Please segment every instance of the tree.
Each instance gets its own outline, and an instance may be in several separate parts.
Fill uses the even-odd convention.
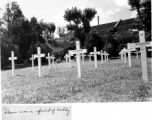
[[[66,21],[70,22],[69,26],[68,24],[67,26],[68,30],[74,30],[75,32],[75,34],[74,34],[76,38],[79,38],[81,42],[81,45],[84,45],[85,37],[86,39],[86,33],[87,35],[90,31],[91,30],[90,23],[95,16],[96,12],[97,13],[95,9],[91,8],[85,8],[83,11],[83,13],[79,8],[78,10],[75,6],[74,9],[72,6],[72,9],[69,9],[65,10],[65,15],[63,16]]]
[[[69,9],[65,10],[65,12],[64,16],[63,16],[65,20],[71,23],[73,21],[76,26],[78,27],[78,26],[81,22],[81,16],[82,12],[79,8],[78,10],[77,7],[72,7],[72,9]]]
[[[81,18],[83,25],[83,29],[84,33],[89,33],[91,29],[90,24],[90,23],[97,13],[97,11],[95,9],[91,8],[85,8],[83,11]]]
[[[101,50],[103,48],[104,44],[101,37],[97,31],[95,30],[92,31],[87,35],[85,43],[85,47],[87,48],[88,52],[93,51],[93,47],[97,47],[97,50]]]
[[[141,21],[142,25],[142,27],[147,29],[150,30],[151,28],[151,0],[143,0],[145,1],[141,0],[128,0],[128,3],[131,7],[130,11],[131,10],[136,10],[137,12],[137,19],[138,17]]]
[[[57,35],[58,33],[59,37],[63,37],[65,35],[66,31],[66,27],[64,26],[60,27],[62,26],[58,26],[57,29]]]

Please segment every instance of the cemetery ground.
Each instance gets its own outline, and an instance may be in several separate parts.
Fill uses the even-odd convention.
[[[48,66],[42,66],[42,77],[38,77],[38,68],[35,66],[33,71],[31,67],[20,69],[16,69],[14,78],[11,75],[12,70],[1,71],[1,75],[2,81],[1,80],[2,88],[2,103],[11,104],[18,104],[49,103],[87,103],[94,102],[98,103],[103,102],[135,102],[148,101],[152,101],[152,73],[151,58],[148,58],[148,69],[149,81],[146,83],[143,82],[142,77],[141,63],[140,59],[133,58],[132,61],[132,67],[129,67],[128,64],[123,63],[120,59],[113,60],[109,60],[108,62],[101,64],[101,61],[98,61],[98,67],[99,68],[95,69],[94,62],[85,61],[85,63],[81,65],[82,71],[82,78],[78,79],[77,76],[77,71],[76,62],[72,60],[72,65],[71,69],[65,62],[59,63],[54,65],[56,66],[51,65],[51,69],[48,69]]]

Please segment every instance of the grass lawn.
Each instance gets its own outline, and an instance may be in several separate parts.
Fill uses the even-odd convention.
[[[40,79],[38,76],[38,69],[36,66],[33,71],[31,67],[28,68],[18,69],[15,70],[15,77],[11,77],[11,70],[1,71],[2,82],[2,103],[16,104],[17,103],[24,104],[24,103],[28,104],[37,103],[69,103],[98,102],[96,103],[105,102],[129,102],[148,101],[152,101],[152,71],[151,60],[152,59],[148,58],[148,65],[149,83],[143,83],[142,80],[141,64],[140,59],[133,59],[132,63],[133,67],[129,67],[128,64],[124,64],[121,60],[110,60],[106,63],[102,64],[98,60],[98,67],[99,68],[95,69],[94,62],[85,61],[85,63],[82,67],[82,78],[77,80],[77,73],[76,62],[72,60],[72,68],[69,68],[66,63],[60,63],[54,65],[56,66],[51,66],[51,69],[49,71],[48,66],[42,66],[42,76]]]

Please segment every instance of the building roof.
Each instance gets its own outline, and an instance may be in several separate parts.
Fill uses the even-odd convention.
[[[120,24],[117,29],[119,30],[117,31],[118,33],[127,31],[131,29],[133,29],[134,24],[135,20],[135,18],[130,18],[132,19],[128,19],[122,20],[122,22]],[[114,22],[113,22],[99,25],[98,27],[98,25],[94,26],[91,27],[91,30],[96,30],[102,35],[103,35],[107,34],[109,30],[113,28],[113,27],[117,22],[118,21]]]

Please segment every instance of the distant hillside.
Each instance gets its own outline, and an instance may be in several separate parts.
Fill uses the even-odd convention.
[[[119,30],[117,32],[119,33],[127,31],[133,29],[134,24],[135,20],[134,19],[136,18],[130,18],[132,19],[127,19],[122,21],[120,25],[119,25],[117,29]],[[117,22],[118,21],[110,23],[109,23],[98,25],[100,26],[96,25],[98,26],[93,26],[92,25],[91,30],[97,30],[100,34],[101,35],[103,36],[104,35],[111,29],[113,28],[113,27]]]

